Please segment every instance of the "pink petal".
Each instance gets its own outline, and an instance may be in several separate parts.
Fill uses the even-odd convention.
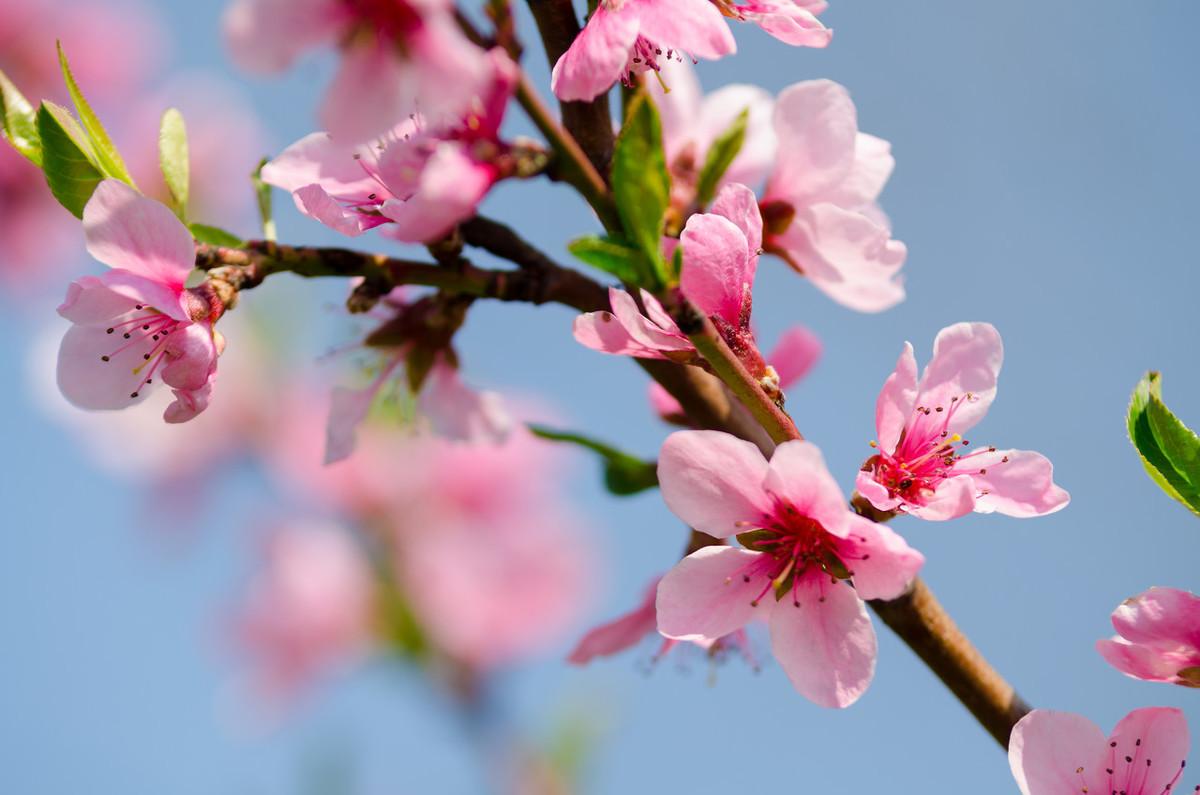
[[[1130,677],[1147,681],[1174,683],[1179,683],[1179,672],[1185,669],[1195,667],[1200,663],[1200,654],[1193,648],[1178,648],[1169,650],[1158,646],[1132,644],[1123,638],[1115,637],[1111,639],[1097,641],[1096,649],[1107,662],[1115,668]]]
[[[663,444],[658,461],[658,472],[663,500],[673,513],[694,529],[719,538],[735,535],[746,528],[740,523],[764,520],[769,514],[772,502],[762,487],[768,472],[768,463],[754,444],[722,432],[712,431],[680,431],[670,435]]]
[[[1105,793],[1107,778],[1104,773],[1107,743],[1101,729],[1082,716],[1070,713],[1036,709],[1018,721],[1011,734],[1008,749],[1011,770],[1023,795],[1063,795],[1079,792],[1084,786],[1091,792]],[[1075,772],[1082,767],[1083,774]]]
[[[667,49],[680,50],[695,58],[716,59],[736,52],[736,43],[723,17],[713,4],[707,0],[626,0],[622,12],[636,15],[639,21],[641,35]]]
[[[441,437],[457,441],[500,444],[507,438],[514,425],[514,420],[505,408],[503,400],[499,394],[487,391],[477,392],[466,385],[455,368],[439,361],[432,369],[417,400],[421,413],[429,420],[434,432]]]
[[[552,72],[551,88],[556,97],[563,101],[581,100],[588,101],[606,92],[621,77],[638,34],[639,24],[637,16],[624,7],[617,11],[610,11],[605,3],[600,3],[583,30],[556,63]]]
[[[278,72],[288,68],[299,55],[309,48],[336,41],[341,32],[338,22],[337,4],[328,0],[235,0],[227,8],[222,19],[222,25],[228,49],[238,66],[249,71],[264,72]]]
[[[861,599],[895,599],[905,592],[924,564],[924,558],[921,553],[909,547],[902,537],[884,525],[856,516],[851,516],[848,536],[838,542],[837,551],[845,564],[853,573],[854,588]]]
[[[374,225],[365,222],[365,217],[359,212],[345,208],[318,184],[311,184],[296,190],[293,194],[294,202],[301,213],[346,236],[356,237]]]
[[[690,120],[693,138],[700,144],[699,158],[701,164],[713,141],[726,132],[740,113],[748,108],[749,114],[743,147],[725,172],[721,184],[738,183],[760,187],[775,161],[778,147],[775,132],[771,122],[775,99],[760,87],[740,84],[726,86],[708,95],[704,100],[698,118],[693,114]]]
[[[120,316],[133,312],[136,305],[151,306],[176,319],[186,319],[179,297],[174,290],[161,284],[120,269],[113,269],[98,277],[84,276],[71,283],[64,301],[57,309],[59,315],[77,324],[108,326]]]
[[[203,386],[198,389],[190,390],[174,389],[175,400],[165,408],[163,417],[165,422],[172,424],[179,424],[193,419],[207,408],[210,402],[213,388],[211,376],[209,381]]]
[[[657,382],[651,382],[648,388],[648,397],[653,411],[662,419],[669,422],[672,418],[685,414],[681,404],[664,388]]]
[[[212,329],[207,323],[193,323],[181,327],[172,332],[165,347],[165,365],[159,372],[164,383],[178,390],[198,390],[206,386],[215,367],[218,354]]]
[[[671,165],[688,145],[694,146],[701,142],[701,135],[697,131],[697,117],[701,110],[701,104],[704,98],[703,91],[692,65],[685,61],[671,70],[669,86],[654,79],[644,82],[644,89],[652,98],[659,113],[667,162]],[[724,127],[703,140],[704,147],[723,131]],[[729,127],[740,108],[731,114],[725,127]],[[694,152],[702,164],[704,151]]]
[[[712,641],[741,628],[755,619],[766,618],[775,607],[775,599],[767,597],[756,606],[752,604],[763,586],[756,580],[746,583],[741,572],[763,553],[723,546],[707,546],[685,557],[663,577],[658,586],[656,604],[658,631],[666,637],[697,642]]]
[[[382,190],[379,184],[369,176],[355,155],[354,148],[336,141],[329,133],[317,132],[308,135],[294,143],[262,168],[262,181],[292,193],[308,185],[318,185],[331,195],[346,201],[366,200],[367,196]]]
[[[646,316],[653,324],[673,335],[683,336],[678,326],[664,308],[657,298],[644,289],[639,289],[639,293]],[[612,288],[610,288],[610,304],[611,302],[611,294]]]
[[[881,450],[889,454],[894,453],[902,433],[915,405],[917,390],[916,362],[911,343],[906,342],[893,372],[887,379],[877,399],[876,406],[876,429],[878,438],[877,442]]]
[[[843,209],[827,202],[799,209],[791,225],[776,241],[789,255],[816,287],[841,304],[861,312],[880,312],[904,300],[904,291],[897,275],[905,260],[907,251],[903,243],[891,239],[889,230],[862,213]]]
[[[768,363],[776,370],[781,387],[786,388],[798,382],[807,375],[820,358],[823,347],[819,338],[811,331],[805,327],[797,325],[786,330],[770,353],[765,356]]]
[[[852,515],[841,490],[827,469],[819,448],[811,442],[794,440],[781,443],[773,453],[764,485],[770,494],[789,503],[799,513],[820,523],[826,531],[836,536],[844,537],[848,531],[848,522]]]
[[[978,322],[969,323],[963,322],[942,329],[935,339],[933,356],[924,371],[918,387],[918,405],[951,407],[951,398],[972,394],[972,398],[956,408],[948,426],[950,433],[963,433],[983,418],[995,397],[997,380],[1003,360],[1003,347],[1000,336],[992,325]]]
[[[902,500],[893,496],[888,488],[875,480],[871,472],[860,471],[856,477],[856,491],[870,502],[872,506],[881,511],[890,511],[896,509],[902,504]]]
[[[763,224],[757,198],[753,191],[744,185],[736,183],[732,183],[723,187],[715,199],[711,208],[712,213],[726,218],[735,224],[745,236],[748,253],[753,265],[757,263],[756,253],[763,247]],[[754,273],[752,269],[746,276],[746,281],[752,284],[754,279]]]
[[[923,504],[905,504],[907,512],[922,519],[932,521],[941,521],[957,518],[972,512],[976,504],[977,488],[972,478],[966,475],[960,475],[943,480],[938,484],[932,497]]]
[[[506,82],[515,78],[510,60],[500,51],[492,55],[467,40],[450,13],[453,4],[449,4],[438,13],[427,14],[419,31],[408,44],[410,48],[406,68],[412,72],[412,80],[417,89],[416,106],[390,120],[389,124],[418,111],[435,125],[453,124],[462,120],[475,107],[483,107],[497,87],[503,93]]]
[[[388,235],[404,242],[431,242],[445,236],[460,222],[474,215],[476,207],[494,183],[497,174],[491,165],[477,162],[469,156],[461,144],[446,142],[440,144],[424,166],[416,192],[407,201],[388,199],[379,210],[396,224],[388,230]]]
[[[854,703],[867,689],[873,677],[877,652],[876,636],[863,602],[851,587],[843,582],[831,584],[829,577],[810,567],[799,579],[796,589],[797,607],[786,597],[777,604],[769,620],[772,652],[798,692],[818,705],[831,708],[845,708]]]
[[[683,263],[679,285],[685,295],[707,316],[719,316],[735,328],[741,326],[742,306],[749,298],[758,257],[750,254],[745,234],[731,221],[717,214],[695,214],[690,217],[681,235],[683,250]]]
[[[746,19],[756,23],[766,32],[785,43],[795,46],[822,48],[828,45],[832,38],[832,31],[828,30],[810,11],[790,0],[760,0],[751,4],[742,12]]]
[[[851,172],[855,161],[857,126],[856,110],[845,87],[828,80],[815,80],[798,83],[783,91],[776,100],[774,124],[779,143],[779,156],[766,192],[768,200],[784,200],[799,208],[821,198],[824,194],[837,188]]]
[[[579,642],[568,657],[568,661],[577,665],[584,665],[596,657],[613,655],[636,645],[649,634],[656,632],[657,622],[656,606],[657,580],[648,590],[641,603],[631,611],[613,620],[600,625],[589,631]]]
[[[1183,590],[1163,587],[1153,587],[1118,606],[1112,615],[1113,626],[1120,635],[1134,643],[1178,645],[1185,645],[1200,649],[1200,597]]]
[[[321,123],[337,140],[364,144],[388,131],[399,121],[416,112],[418,87],[413,69],[403,61],[393,47],[382,42],[377,44],[356,44],[343,49],[340,64],[333,81],[326,91],[318,112]]]
[[[646,358],[666,358],[658,351],[647,347],[633,338],[622,324],[611,312],[601,311],[582,314],[576,317],[573,324],[573,335],[579,343],[594,350],[614,355],[622,355]]]
[[[822,196],[823,200],[846,208],[863,211],[875,203],[894,169],[895,162],[889,141],[861,132],[856,137],[854,162],[850,172],[839,186]]]
[[[694,347],[691,342],[684,337],[672,320],[670,327],[666,328],[653,322],[643,314],[630,294],[618,288],[610,288],[609,292],[610,304],[614,314],[632,338],[647,349],[659,351],[693,351]],[[661,304],[657,309],[661,311]]]
[[[329,465],[348,458],[355,450],[357,438],[357,429],[367,417],[382,382],[377,381],[365,388],[356,390],[343,387],[334,387],[331,394],[330,408],[326,428],[326,438],[324,464]]]
[[[1113,750],[1118,761],[1117,788],[1137,793],[1131,783],[1135,781],[1141,784],[1140,791],[1146,793],[1165,793],[1167,784],[1173,782],[1187,756],[1190,745],[1189,729],[1183,711],[1174,708],[1154,707],[1134,710],[1118,723],[1108,740],[1117,744]],[[1121,774],[1125,755],[1133,758],[1134,762],[1129,764],[1124,780]],[[1146,765],[1144,760],[1151,760],[1153,765]]]
[[[166,206],[144,197],[128,185],[116,180],[103,180],[96,188],[83,213],[83,226],[89,253],[102,263],[180,290],[195,264],[194,243],[190,232]]]
[[[1053,482],[1053,468],[1051,462],[1039,453],[1019,450],[1002,450],[970,458],[971,476],[981,494],[976,501],[975,510],[982,513],[998,512],[1010,516],[1024,518],[1045,515],[1061,510],[1070,502],[1069,494]],[[963,461],[955,469],[961,469]]]
[[[72,404],[82,409],[99,410],[114,410],[126,408],[142,401],[150,390],[138,389],[144,376],[136,369],[145,363],[142,357],[143,348],[148,351],[152,344],[137,346],[115,355],[121,341],[118,334],[116,341],[99,326],[73,325],[65,334],[60,347],[57,365],[57,383],[62,394]],[[101,356],[110,356],[110,361],[103,362]],[[135,391],[139,397],[130,398]]]

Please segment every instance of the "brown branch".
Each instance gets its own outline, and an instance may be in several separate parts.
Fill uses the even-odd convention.
[[[580,145],[595,168],[602,175],[608,174],[614,145],[614,135],[607,93],[587,102],[573,101],[560,103],[563,124]],[[535,19],[551,69],[581,31],[571,0],[528,0],[528,5]]]

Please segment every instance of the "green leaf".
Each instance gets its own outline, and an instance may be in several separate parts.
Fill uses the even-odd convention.
[[[45,100],[37,111],[37,128],[42,147],[42,166],[50,189],[59,202],[77,217],[82,217],[83,210],[99,182],[104,178],[96,163],[83,131],[65,108]]]
[[[623,241],[609,237],[587,236],[571,242],[567,249],[580,260],[615,276],[623,282],[638,285],[646,268],[644,256],[639,249],[633,247]]]
[[[698,178],[695,202],[701,207],[708,205],[714,198],[720,181],[742,148],[745,140],[749,115],[748,107],[738,115],[734,121],[711,145]]]
[[[657,467],[656,462],[648,462],[614,448],[596,440],[576,433],[561,431],[530,423],[529,428],[534,435],[547,440],[574,444],[589,450],[599,455],[604,463],[604,479],[607,489],[613,494],[623,496],[635,494],[658,486]]]
[[[239,248],[245,246],[245,241],[236,235],[216,227],[200,223],[189,223],[188,227],[197,242],[229,248]]]
[[[1177,418],[1162,402],[1160,373],[1150,371],[1138,384],[1134,391],[1129,408],[1127,426],[1130,438],[1140,455],[1147,471],[1155,482],[1170,496],[1200,516],[1200,438]]]
[[[134,181],[118,151],[98,118],[84,97],[72,73],[65,53],[59,41],[57,47],[60,66],[64,80],[93,150],[95,163],[105,176],[120,180],[136,188]]]
[[[652,101],[643,93],[631,102],[624,124],[616,141],[612,166],[613,192],[627,239],[641,251],[652,268],[636,284],[658,288],[666,285],[667,279],[666,267],[661,254],[661,241],[664,219],[670,201],[670,182],[663,145],[660,117]]]
[[[186,219],[189,196],[190,172],[188,142],[185,122],[181,112],[173,107],[164,112],[161,120],[158,144],[160,169],[173,202],[176,213],[181,219]]]
[[[264,156],[250,177],[254,188],[262,226],[264,241],[273,242],[276,238],[276,227],[273,219],[272,200],[272,193],[273,187],[262,180],[261,173],[263,168],[269,161]]]
[[[4,73],[0,70],[0,132],[17,151],[40,168],[42,164],[41,144],[37,129],[36,112],[28,101]]]

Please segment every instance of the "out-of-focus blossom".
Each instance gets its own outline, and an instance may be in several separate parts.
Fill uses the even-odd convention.
[[[262,169],[263,180],[292,193],[299,211],[350,237],[385,224],[389,235],[406,242],[430,242],[447,234],[457,223],[473,215],[478,202],[505,173],[500,160],[506,149],[497,134],[516,81],[516,67],[501,50],[493,50],[488,56],[490,82],[485,93],[450,124],[430,124],[425,116],[406,118],[371,144],[354,145],[355,139],[328,133],[312,133],[291,146]]]
[[[776,100],[774,120],[779,155],[762,200],[767,250],[780,256],[835,301],[858,311],[874,312],[886,309],[903,300],[904,292],[897,274],[907,256],[904,244],[891,238],[890,224],[876,202],[895,165],[888,142],[858,131],[856,109],[845,88],[827,79],[798,83],[783,91]]]
[[[899,535],[850,511],[840,489],[827,471],[819,450],[809,442],[790,441],[778,446],[769,462],[754,445],[718,431],[679,431],[666,439],[657,464],[663,499],[674,514],[694,529],[721,539],[736,536],[742,547],[706,546],[689,555],[664,576],[659,585],[656,605],[659,631],[668,638],[712,642],[758,619],[768,622],[773,654],[799,692],[822,707],[847,707],[868,688],[875,669],[876,639],[863,599],[894,599],[904,592],[925,561]]]
[[[207,408],[222,342],[212,325],[224,309],[212,292],[184,286],[194,263],[194,245],[190,233],[169,209],[113,179],[100,182],[84,211],[83,225],[89,254],[113,268],[101,277],[84,276],[72,283],[58,313],[73,324],[64,337],[58,358],[58,384],[64,396],[79,408],[115,410],[132,406],[156,386],[155,377],[171,387],[176,398],[162,415],[167,422],[185,422]]]
[[[1002,340],[994,327],[985,323],[959,323],[943,329],[935,338],[934,353],[918,384],[916,363],[911,344],[907,342],[893,374],[888,377],[876,402],[877,454],[866,461],[856,480],[857,490],[879,511],[899,510],[930,521],[952,519],[973,511],[984,513],[997,512],[1020,518],[1038,516],[1058,511],[1069,503],[1069,494],[1054,483],[1052,464],[1037,452],[983,447],[964,454],[969,442],[961,436],[983,418],[995,397],[997,380],[1003,358]]]
[[[384,3],[361,0],[233,0],[224,17],[225,34],[234,59],[246,69],[263,72],[282,71],[308,49],[333,45],[341,48],[340,66],[319,110],[321,124],[340,141],[358,143],[379,137],[416,113],[435,124],[467,115],[473,102],[485,94],[493,73],[485,52],[468,41],[455,23],[452,0],[390,0]]]
[[[157,62],[163,36],[152,9],[137,3],[88,2],[84,0],[46,0],[34,3],[23,0],[0,0],[0,68],[34,106],[43,98],[63,102],[67,100],[54,43],[60,40],[91,103],[102,110],[123,102]],[[50,274],[59,273],[79,245],[78,222],[51,196],[42,173],[4,141],[0,139],[0,277],[9,289],[27,289],[41,285]]]
[[[279,527],[266,540],[261,568],[254,576],[235,618],[236,641],[256,662],[255,680],[263,693],[273,700],[288,696],[322,674],[354,661],[370,648],[373,619],[373,576],[363,553],[339,526],[298,523]]]
[[[1013,729],[1008,745],[1010,766],[1022,795],[1078,795],[1082,793],[1123,793],[1127,795],[1160,795],[1184,789],[1177,786],[1183,773],[1190,740],[1186,720],[1181,710],[1162,707],[1136,709],[1121,720],[1107,738],[1099,727],[1083,716],[1071,713],[1037,709],[1024,716]]]
[[[1130,677],[1157,682],[1165,682],[1192,687],[1200,687],[1200,598],[1189,592],[1172,588],[1154,587],[1120,604],[1112,614],[1112,622],[1117,635],[1110,639],[1097,641],[1097,649],[1110,664]]]
[[[779,390],[785,390],[802,380],[816,364],[822,354],[822,343],[814,333],[805,327],[797,325],[790,328],[783,333],[773,349],[765,355],[765,361],[776,373]],[[682,406],[657,382],[652,382],[649,387],[649,401],[656,414],[665,421],[677,424],[688,424]]]
[[[774,36],[792,44],[821,47],[829,42],[829,33],[814,16],[824,5],[808,1],[766,0],[739,5],[723,0],[714,4],[703,0],[601,0],[583,30],[553,67],[552,90],[560,100],[590,100],[606,91],[619,81],[629,84],[634,76],[651,70],[658,72],[669,61],[683,61],[685,57],[715,59],[734,53],[737,45],[721,16],[757,23]]]
[[[694,69],[685,62],[673,69],[669,92],[657,81],[647,82],[646,89],[653,97],[660,113],[665,151],[671,176],[672,205],[679,212],[685,212],[695,199],[697,181],[713,143],[728,130],[743,111],[749,110],[745,137],[742,147],[725,172],[717,188],[733,183],[756,186],[764,181],[774,160],[777,144],[771,120],[774,99],[764,89],[749,85],[728,85],[708,95],[703,94]]]

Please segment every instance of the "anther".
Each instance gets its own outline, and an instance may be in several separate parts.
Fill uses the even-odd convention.
[[[130,399],[134,399],[138,397],[139,393],[135,391],[130,394]]]
[[[123,334],[123,336],[125,339],[129,339],[131,338],[131,334],[127,332]]]
[[[147,354],[144,354],[143,358],[148,361],[151,357],[152,356],[148,353],[146,353]]]
[[[940,413],[944,411],[944,408],[941,406],[936,406],[935,411]]]
[[[136,310],[142,310],[145,306],[141,304],[136,304],[135,307]]]
[[[106,329],[106,333],[109,334],[113,334],[115,330],[115,329],[110,327]]]
[[[107,355],[103,355],[100,357],[102,362],[106,362],[110,361],[110,357]]]

